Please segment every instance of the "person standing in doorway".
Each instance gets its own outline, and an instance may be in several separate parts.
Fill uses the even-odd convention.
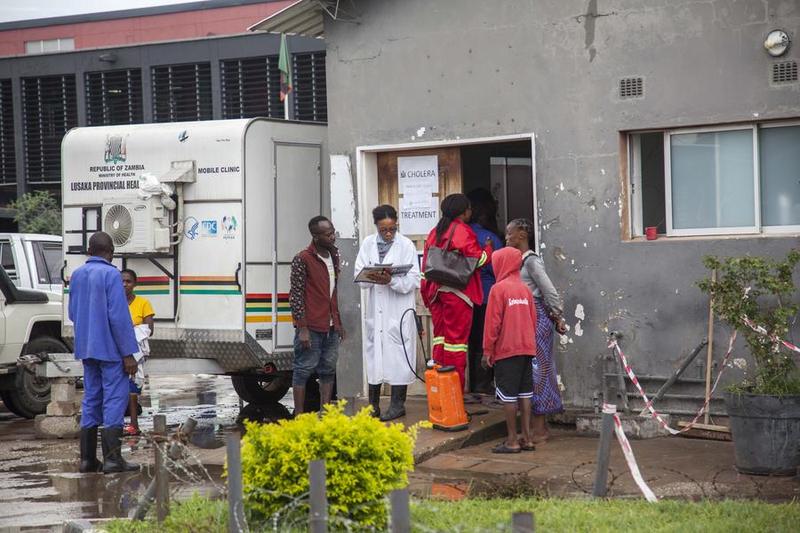
[[[540,443],[549,439],[549,432],[546,421],[546,415],[561,412],[563,408],[557,380],[557,374],[553,352],[554,326],[560,335],[566,333],[566,324],[563,318],[563,306],[558,293],[546,272],[542,258],[535,252],[534,225],[529,219],[514,219],[506,227],[506,244],[521,251],[523,255],[521,278],[532,291],[537,311],[537,320],[535,333],[537,356],[533,363],[532,430],[534,443]]]
[[[481,267],[490,262],[492,251],[491,241],[487,241],[482,249],[474,232],[467,223],[471,219],[472,212],[469,200],[464,194],[451,194],[442,201],[441,208],[442,216],[433,230],[429,234],[425,242],[422,269],[424,273],[427,262],[428,252],[431,247],[441,248],[448,246],[449,251],[456,251],[468,258],[477,258],[477,267],[464,290],[447,286],[425,279],[421,282],[421,292],[424,303],[431,313],[434,332],[432,356],[435,362],[441,365],[454,365],[460,377],[462,391],[465,384],[465,372],[468,348],[468,343],[473,317],[473,307],[483,303],[483,294],[479,272]]]
[[[339,341],[345,337],[338,309],[337,286],[340,267],[338,250],[335,245],[335,227],[325,216],[316,216],[309,221],[308,228],[312,237],[312,243],[294,257],[291,267],[290,303],[295,331],[292,387],[296,414],[304,413],[306,386],[312,374],[316,373],[319,381],[321,408],[332,400],[338,354]]]
[[[375,208],[371,214],[378,233],[365,237],[355,263],[354,271],[358,273],[366,266],[383,264],[392,265],[412,265],[411,270],[404,276],[393,276],[386,271],[371,275],[371,282],[361,283],[361,289],[366,292],[365,327],[363,342],[368,384],[369,402],[373,409],[373,414],[384,422],[405,416],[405,404],[407,388],[415,379],[416,351],[415,319],[413,314],[406,311],[415,309],[415,291],[421,286],[416,247],[411,240],[398,232],[398,216],[395,208],[389,205],[382,205]],[[391,384],[391,401],[388,411],[382,415],[379,403],[382,383]]]
[[[483,336],[486,308],[490,291],[495,282],[493,266],[489,264],[480,269],[480,277],[483,293],[483,302],[473,307],[473,320],[469,340],[469,390],[473,393],[491,394],[494,392],[492,384],[493,372],[491,368],[485,369],[481,363],[483,354]],[[499,250],[504,245],[497,234],[497,202],[490,192],[484,188],[477,188],[466,194],[472,207],[472,215],[470,226],[475,233],[479,243],[490,241],[494,250]],[[475,398],[469,401],[480,401]]]
[[[124,269],[121,274],[124,289],[139,348],[139,353],[143,354],[143,347],[147,344],[147,339],[153,335],[154,329],[154,318],[155,314],[149,300],[134,293],[138,280],[136,272],[130,269]],[[123,434],[127,436],[140,435],[138,420],[139,409],[138,396],[142,391],[144,375],[142,371],[143,362],[140,358],[138,362],[139,366],[136,377],[130,379],[129,405],[128,412],[131,424],[124,425]]]
[[[109,473],[138,470],[140,466],[125,461],[120,453],[124,416],[129,400],[129,377],[135,374],[138,365],[132,354],[139,352],[119,270],[111,263],[114,251],[113,241],[107,233],[97,232],[90,237],[88,252],[91,257],[71,275],[68,314],[74,325],[74,356],[83,362],[84,374],[84,396],[82,401],[80,445],[81,460],[79,468],[80,472],[99,472]],[[101,437],[104,460],[102,466],[96,458],[97,434],[99,425],[103,425]]]

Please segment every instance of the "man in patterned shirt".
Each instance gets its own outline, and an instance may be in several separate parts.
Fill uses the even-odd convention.
[[[335,228],[325,216],[316,216],[309,221],[308,227],[312,237],[312,243],[294,257],[291,268],[291,279],[290,300],[293,322],[296,330],[294,344],[293,379],[292,387],[296,414],[304,413],[306,385],[312,374],[317,373],[320,387],[321,406],[331,402],[335,377],[339,342],[344,336],[339,313],[336,288],[340,269],[338,250],[335,245]]]

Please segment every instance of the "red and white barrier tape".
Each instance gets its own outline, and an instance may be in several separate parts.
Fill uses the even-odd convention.
[[[723,359],[721,367],[711,389],[709,396],[694,418],[688,425],[681,429],[677,430],[669,426],[663,418],[653,407],[653,403],[646,394],[628,361],[618,344],[617,340],[613,338],[609,341],[608,347],[616,352],[620,359],[628,377],[635,386],[639,394],[645,402],[645,406],[664,429],[672,435],[676,435],[687,431],[693,427],[704,413],[708,406],[711,398],[718,385],[732,353],[733,349],[733,345],[738,332],[734,330],[730,337],[728,349]]]
[[[755,332],[767,337],[775,343],[782,345],[791,351],[798,353],[800,353],[800,347],[793,344],[780,338],[776,335],[768,333],[764,327],[754,324],[747,316],[743,316],[743,321],[747,326]]]
[[[616,405],[603,404],[603,413],[614,415],[614,430],[618,441],[621,447],[627,465],[635,482],[643,494],[646,500],[653,503],[659,501],[655,495],[643,478],[639,469],[631,446],[624,432],[620,418],[616,411]]]

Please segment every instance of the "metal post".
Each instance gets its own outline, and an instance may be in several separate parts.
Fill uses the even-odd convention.
[[[166,459],[164,452],[166,445],[163,438],[167,434],[166,415],[155,415],[153,418],[154,427],[153,432],[159,437],[163,437],[154,441],[155,459],[155,483],[156,503],[157,519],[159,523],[163,522],[169,512],[169,484],[168,473],[166,469]]]
[[[604,404],[603,409],[599,445],[597,455],[597,467],[592,495],[594,497],[604,497],[607,492],[607,482],[611,440],[614,426],[614,415],[616,412],[616,405]]]
[[[178,432],[182,434],[187,440],[196,427],[198,422],[193,418],[190,417],[179,427]],[[182,448],[182,445],[178,442],[173,442],[169,448],[168,453],[169,457],[174,460],[177,459]]]
[[[229,514],[229,527],[228,529],[230,533],[239,533],[245,530],[245,520],[243,510],[243,491],[241,458],[240,437],[239,433],[234,431],[227,436],[227,442],[228,492]]]
[[[155,477],[148,486],[144,495],[137,506],[130,515],[130,519],[139,521],[144,519],[155,498],[157,483]],[[187,438],[193,431],[197,425],[197,421],[191,417],[180,427],[179,432],[183,433]],[[173,442],[169,449],[168,455],[173,461],[179,458],[182,445],[177,442]],[[155,424],[155,416],[154,418],[154,426]]]
[[[682,362],[680,366],[673,374],[660,388],[654,396],[650,400],[652,405],[656,404],[664,395],[667,390],[678,380],[702,349],[708,342],[708,340],[704,338],[701,342]],[[639,416],[645,416],[649,409],[645,406],[639,414]]]
[[[407,487],[404,489],[395,490],[390,493],[391,515],[391,525],[390,529],[391,533],[410,533],[411,530],[410,523],[409,492]]]
[[[705,397],[704,397],[706,408],[704,415],[704,423],[708,425],[710,422],[710,407],[711,385],[713,358],[714,313],[714,297],[712,292],[710,299],[709,306],[708,330],[707,335],[708,343],[706,364],[705,381]],[[716,283],[717,274],[716,269],[712,269],[711,284]]]
[[[535,526],[533,513],[529,512],[514,512],[512,515],[512,533],[533,533],[535,530]]]
[[[309,531],[312,533],[327,533],[328,514],[326,492],[326,470],[324,460],[316,460],[309,463],[310,502]]]
[[[629,404],[627,394],[627,388],[625,380],[626,373],[621,361],[615,352],[614,355],[617,367],[618,385],[619,389],[618,394],[622,404],[623,410],[626,414],[630,412]]]

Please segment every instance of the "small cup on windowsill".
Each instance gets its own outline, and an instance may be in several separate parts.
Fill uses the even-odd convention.
[[[655,226],[645,227],[645,235],[647,240],[656,240],[658,237],[658,228]]]

